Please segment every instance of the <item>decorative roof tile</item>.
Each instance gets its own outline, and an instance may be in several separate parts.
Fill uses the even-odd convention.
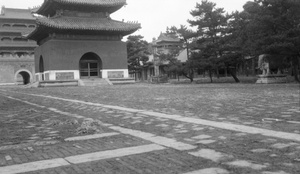
[[[70,4],[83,5],[95,5],[100,6],[111,7],[115,6],[124,5],[126,4],[126,0],[52,0],[54,1],[66,4]]]
[[[43,4],[37,9],[32,11],[41,15],[47,16],[51,16],[55,15],[56,10],[64,9],[65,10],[72,10],[76,9],[79,11],[97,12],[101,12],[106,11],[104,12],[112,13],[118,10],[125,5],[126,5],[126,0],[45,0]]]
[[[42,17],[37,18],[38,27],[26,37],[30,39],[37,40],[41,37],[36,35],[43,35],[50,32],[49,31],[57,33],[63,33],[67,31],[69,33],[78,33],[79,31],[83,34],[109,34],[120,35],[124,36],[132,33],[141,28],[141,25],[138,23],[127,23],[109,19],[110,18],[86,18],[70,17],[61,16],[57,17],[50,18]]]
[[[157,40],[155,41],[158,42],[164,42],[162,41],[169,42],[181,42],[181,40],[174,34],[161,33]]]
[[[127,23],[109,19],[107,18],[88,18],[68,17],[59,17],[51,18],[41,17],[37,19],[37,23],[38,25],[42,25],[51,28],[63,29],[76,30],[86,30],[107,31],[123,31],[127,32],[134,31],[138,30],[140,28],[140,24],[138,23]]]

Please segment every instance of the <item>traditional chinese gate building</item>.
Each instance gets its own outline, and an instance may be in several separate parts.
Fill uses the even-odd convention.
[[[155,40],[152,41],[152,45],[154,58],[154,72],[155,76],[158,76],[163,75],[167,72],[165,72],[163,67],[164,67],[166,62],[161,62],[158,57],[157,55],[162,54],[168,54],[172,48],[175,48],[182,47],[183,43],[175,34],[167,33],[160,33],[159,37]]]
[[[28,38],[36,41],[39,46],[35,50],[35,60],[36,78],[38,81],[51,80],[73,80],[89,78],[128,78],[127,51],[126,44],[120,40],[125,36],[132,33],[140,28],[140,24],[136,23],[127,23],[110,19],[110,14],[118,10],[126,4],[126,0],[47,0],[34,12],[42,16],[37,18],[37,27],[33,32],[28,35]]]
[[[34,50],[37,46],[35,41],[32,41],[24,38],[22,35],[33,31],[35,27],[35,19],[31,13],[31,10],[27,9],[20,9],[8,8],[2,7],[0,17],[0,85],[21,84],[27,84],[33,81],[35,72],[34,67]]]

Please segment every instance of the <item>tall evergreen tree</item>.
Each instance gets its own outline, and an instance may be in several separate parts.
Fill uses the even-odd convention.
[[[139,35],[128,36],[126,43],[127,45],[128,61],[128,65],[129,71],[136,73],[137,73],[141,70],[142,66],[146,64],[149,59],[150,52],[149,51],[149,45],[147,41],[143,40],[143,36]]]
[[[192,59],[190,59],[190,45],[194,37],[197,36],[197,33],[195,32],[183,25],[182,24],[179,28],[172,26],[171,28],[167,28],[167,33],[173,33],[177,35],[182,41],[184,43],[182,48],[179,49],[186,49],[187,55],[187,61],[183,63],[176,63],[176,66],[173,65],[172,67],[174,67],[172,69],[176,70],[178,74],[181,74],[190,80],[192,83],[194,79],[194,69],[196,69],[198,67]],[[176,50],[173,51],[174,52],[175,51],[176,54]]]
[[[247,44],[250,49],[256,51],[256,54],[267,54],[285,56],[283,57],[289,58],[293,68],[293,73],[295,76],[295,80],[299,82],[298,74],[299,70],[300,44],[300,1],[296,0],[254,0],[254,2],[247,2],[244,6],[244,12],[248,14],[248,20],[249,22],[247,26],[248,44]],[[273,56],[274,59],[279,56]]]
[[[198,31],[197,32],[198,36],[197,41],[198,45],[197,52],[192,53],[192,59],[196,60],[202,68],[208,70],[212,83],[212,73],[215,69],[217,72],[220,65],[220,58],[223,54],[222,49],[222,43],[223,39],[227,34],[227,24],[229,17],[225,12],[223,8],[217,8],[215,3],[211,2],[207,0],[202,0],[200,4],[197,2],[195,9],[190,12],[194,19],[195,20],[187,20],[191,25],[197,27]]]
[[[220,45],[221,45],[219,49],[221,53],[219,61],[225,66],[226,70],[229,70],[229,72],[236,82],[240,82],[237,76],[236,75],[236,67],[237,67],[244,62],[246,56],[251,56],[250,52],[252,52],[248,50],[249,46],[244,46],[250,43],[247,43],[248,39],[246,34],[245,29],[247,25],[247,16],[245,13],[236,11],[229,15],[226,16],[228,17],[226,29],[226,34],[221,38]]]

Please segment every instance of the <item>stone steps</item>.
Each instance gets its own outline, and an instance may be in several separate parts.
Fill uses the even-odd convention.
[[[131,78],[110,78],[109,81],[114,85],[130,84],[134,84],[135,83],[135,79]]]
[[[89,79],[71,80],[62,80],[48,81],[44,81],[36,82],[30,85],[29,87],[56,87],[75,86],[100,86],[115,85],[130,84],[134,84],[135,82],[135,80],[131,78],[117,78],[105,79],[98,78],[94,79]]]
[[[107,81],[109,80],[105,79],[98,78],[96,79],[82,79],[78,80],[79,87],[80,86],[97,86],[112,85]]]
[[[65,80],[67,81],[60,80],[57,80],[53,81],[42,81],[38,82],[37,86],[40,87],[57,87],[72,86],[78,86],[78,80]]]

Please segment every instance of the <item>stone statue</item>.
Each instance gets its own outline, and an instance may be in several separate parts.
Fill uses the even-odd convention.
[[[260,55],[258,61],[258,68],[263,71],[261,75],[258,75],[258,80],[255,82],[258,83],[286,83],[287,81],[286,75],[281,73],[282,71],[286,66],[286,58],[282,56],[278,55],[274,55],[262,54],[264,55]]]
[[[262,75],[269,75],[270,73],[270,68],[269,64],[268,55],[264,54],[262,55],[260,55],[258,61],[258,66],[261,71],[262,69]]]

